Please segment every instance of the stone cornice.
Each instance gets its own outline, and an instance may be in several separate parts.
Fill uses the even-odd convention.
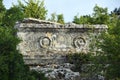
[[[85,24],[81,24],[79,25],[74,23],[70,23],[62,24],[54,22],[43,20],[36,19],[32,18],[26,18],[22,21],[17,23],[16,24],[15,28],[64,28],[62,29],[67,28],[79,28],[77,29],[83,28],[87,28],[100,29],[107,29],[108,28],[107,25],[103,25],[102,23],[102,25],[98,24],[94,25]]]

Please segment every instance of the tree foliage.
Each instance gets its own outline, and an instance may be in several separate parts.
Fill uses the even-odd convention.
[[[56,13],[52,13],[51,16],[52,17],[48,19],[49,21],[56,22],[57,20],[56,19],[57,17]]]
[[[4,24],[2,23],[3,21],[3,19],[5,15],[6,10],[3,4],[3,0],[0,0],[0,25]]]
[[[82,71],[82,67],[84,64],[88,64],[90,60],[90,55],[89,54],[81,53],[71,53],[67,55],[66,54],[66,58],[68,62],[75,65],[75,67],[74,71],[77,71],[82,72],[83,70]]]
[[[120,52],[119,51],[120,47],[119,43],[120,45],[120,20],[117,20],[116,23],[112,23],[114,24],[114,27],[109,30],[109,33],[107,33],[103,36],[103,40],[104,39],[102,44],[101,47],[104,52],[104,55],[106,58],[105,62],[109,64],[109,65],[106,71],[107,78],[114,79],[115,79],[119,78],[120,80],[120,69],[119,68],[120,64],[119,60],[120,62]]]
[[[42,0],[43,1],[37,0],[33,0],[23,1],[27,4],[25,5],[21,2],[19,1],[21,0],[18,1],[19,5],[19,6],[23,12],[25,16],[26,17],[35,18],[45,20],[46,19],[47,11],[44,5],[44,1]]]
[[[17,47],[17,46],[20,41],[14,34],[14,33],[13,29],[5,27],[1,27],[0,25],[0,80],[35,80],[40,79],[45,80],[48,78],[45,78],[43,74],[36,72],[36,74],[32,74],[32,73],[29,68],[29,67],[24,64],[23,58],[22,54],[20,54],[16,47]]]
[[[103,8],[96,5],[93,10],[94,10],[93,16],[94,20],[94,23],[97,24],[107,24],[108,20],[109,20],[108,9],[107,8]]]
[[[63,14],[59,14],[58,16],[57,14],[57,22],[59,23],[64,24],[64,19]]]
[[[74,16],[73,23],[80,24],[80,19],[78,15],[78,14]]]
[[[78,15],[74,16],[74,18],[73,23],[80,24],[107,24],[109,19],[108,11],[107,8],[103,8],[96,5],[93,10],[93,12],[94,10],[93,15],[84,15],[79,17]]]
[[[19,0],[18,3],[20,4],[14,6],[7,10],[5,8],[2,2],[4,1],[2,0],[0,0],[0,80],[26,80],[47,79],[43,77],[45,75],[36,72],[34,71],[30,71],[28,67],[24,63],[22,56],[16,48],[16,47],[20,41],[15,35],[15,30],[13,29],[13,25],[14,27],[16,21],[21,20],[26,17],[30,17],[44,20],[46,19],[47,11],[44,5],[44,1],[34,0],[23,1],[26,3],[24,4]],[[114,11],[113,10],[110,16],[109,16],[107,8],[103,8],[96,5],[93,10],[94,11],[92,15],[88,15],[78,16],[79,15],[74,16],[74,18],[73,22],[77,24],[107,24],[109,28],[107,33],[104,33],[104,35],[101,35],[102,41],[100,41],[98,46],[101,47],[102,51],[98,52],[97,50],[96,52],[96,56],[92,56],[93,58],[93,62],[97,63],[95,70],[101,71],[103,71],[107,79],[110,79],[115,80],[120,79],[120,68],[119,70],[120,62],[120,50],[119,52],[120,46],[120,22],[119,18],[117,18],[120,14],[120,8],[115,8]],[[74,55],[69,55],[68,59],[73,63],[76,63],[76,70],[82,71],[81,70],[81,65],[85,64],[83,63],[88,63],[89,59],[89,56],[86,54],[76,54]],[[56,15],[55,13],[51,14],[51,21],[55,21],[59,23],[64,24],[64,19],[63,14]],[[80,64],[80,65],[77,64],[81,63]]]
[[[24,71],[25,71],[25,67],[24,69],[25,66],[23,61],[22,56],[16,48],[16,46],[19,42],[19,39],[12,34],[14,34],[12,30],[7,28],[4,28],[0,27],[0,66],[1,64],[0,69],[0,80],[21,80],[22,78],[24,79],[25,77],[24,76],[26,75]]]
[[[48,19],[49,21],[56,22],[63,24],[65,23],[64,21],[64,17],[63,14],[59,14],[57,15],[56,13],[52,13],[51,16],[52,17]]]
[[[112,17],[111,15],[108,24],[107,22],[108,27],[108,31],[104,33],[101,34],[100,37],[101,40],[97,41],[97,44],[100,44],[95,46],[99,48],[101,48],[102,51],[96,51],[96,55],[94,57],[92,62],[95,63],[96,68],[97,67],[96,71],[102,72],[102,73],[105,77],[108,80],[119,80],[120,78],[120,69],[119,71],[120,61],[119,63],[120,59],[120,53],[119,51],[120,47],[119,43],[120,45],[120,22],[119,18],[115,15],[113,13]]]
[[[80,16],[80,17],[78,15],[74,16],[74,18],[73,23],[80,24],[92,24],[93,22],[93,18],[89,15]]]
[[[119,60],[120,62],[120,51],[119,53],[120,45],[120,26],[119,11],[119,7],[117,10],[117,8],[113,11],[112,12],[110,16],[108,13],[107,8],[103,8],[96,5],[93,10],[94,10],[93,15],[88,17],[89,16],[75,16],[73,22],[79,24],[106,24],[108,27],[108,31],[104,33],[97,37],[100,39],[96,40],[96,44],[95,44],[94,48],[97,48],[96,52],[91,55],[92,56],[92,60],[91,62],[96,65],[93,66],[93,69],[94,67],[93,72],[95,72],[97,74],[103,75],[108,80],[119,80],[120,78],[120,70],[119,68],[120,64]],[[95,43],[94,41],[93,43]],[[99,49],[101,50],[98,50]]]
[[[18,6],[14,6],[12,7],[6,11],[5,16],[3,22],[4,20],[4,24],[5,26],[14,27],[15,23],[18,21],[22,20],[24,18],[24,14]]]
[[[119,8],[115,8],[112,12],[111,10],[111,14],[120,15],[120,7]]]
[[[22,53],[21,55],[17,49],[17,46],[20,41],[16,35],[15,36],[16,30],[13,29],[13,27],[16,21],[20,20],[24,18],[23,12],[19,6],[14,6],[7,10],[5,8],[2,3],[2,0],[1,0],[0,5],[0,80],[35,80],[39,79],[46,80],[46,79],[40,72],[38,76],[37,74],[39,73],[37,71],[36,74],[33,75],[28,66],[27,67],[24,63]],[[41,76],[43,77],[38,77]]]

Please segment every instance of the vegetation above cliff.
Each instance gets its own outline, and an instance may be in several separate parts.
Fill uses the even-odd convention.
[[[22,55],[19,52],[16,48],[17,44],[21,41],[15,36],[15,31],[13,27],[14,27],[16,21],[21,20],[24,18],[29,17],[37,18],[40,19],[47,20],[46,15],[47,15],[47,11],[44,5],[44,1],[38,2],[40,1],[29,0],[25,3],[27,4],[25,5],[19,1],[19,5],[15,5],[9,9],[6,9],[3,4],[2,1],[4,0],[0,0],[0,80],[27,80],[46,79],[43,74],[40,78],[40,76],[41,74],[33,72],[30,71],[28,67],[24,63]],[[105,63],[106,64],[110,65],[104,70],[104,76],[109,80],[116,80],[120,79],[120,68],[119,70],[120,62],[120,50],[119,52],[120,46],[120,17],[119,19],[120,13],[120,9],[117,9],[117,8],[109,14],[107,10],[107,8],[103,8],[96,5],[93,10],[94,10],[93,15],[88,15],[82,16],[76,15],[74,18],[73,22],[77,24],[104,24],[108,25],[109,28],[107,33],[103,33],[105,34],[100,36],[103,40],[103,42],[102,43],[98,41],[99,44],[96,44],[96,46],[101,48],[103,52],[96,51],[96,56],[91,56],[93,57],[91,61],[95,64],[97,68],[101,69],[102,72]],[[64,24],[65,23],[64,20],[63,14],[57,14],[59,15],[53,14],[49,20]],[[83,58],[78,58],[76,63],[79,63],[79,60],[82,61],[81,64],[85,63]],[[75,68],[79,68],[81,66],[77,65],[79,66],[75,65],[78,66]],[[86,59],[85,57],[85,61],[86,63]]]

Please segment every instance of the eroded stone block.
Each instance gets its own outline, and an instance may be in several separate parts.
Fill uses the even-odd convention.
[[[48,56],[51,57],[50,62],[58,63],[60,61],[56,59],[58,58],[57,57],[58,56],[64,56],[69,53],[83,52],[86,53],[89,51],[89,45],[92,40],[91,34],[94,37],[99,35],[99,33],[106,30],[107,28],[107,26],[105,25],[79,25],[72,23],[68,23],[64,25],[57,23],[41,20],[31,18],[27,18],[22,21],[23,22],[18,22],[15,27],[17,30],[18,28],[17,36],[22,40],[20,44],[19,43],[18,48],[21,52],[25,58],[24,58],[26,63],[29,64],[41,64],[41,61],[38,60],[42,60],[42,57],[39,56],[39,55],[44,55],[43,58],[46,57],[46,60],[44,59],[43,60],[42,62],[43,64],[45,60],[48,61],[48,63],[46,62],[44,63],[49,65],[49,57],[47,60],[47,55]],[[63,58],[61,57],[61,62]],[[39,57],[35,56],[38,55],[38,56]],[[56,56],[55,58],[54,55]]]

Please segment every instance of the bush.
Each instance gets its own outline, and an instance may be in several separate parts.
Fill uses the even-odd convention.
[[[90,54],[80,53],[71,53],[67,55],[66,56],[66,60],[70,63],[75,65],[75,67],[74,71],[77,71],[82,72],[82,70],[81,69],[83,64],[89,64],[90,62]]]
[[[38,72],[34,70],[32,70],[31,69],[30,74],[34,79],[32,80],[36,79],[34,80],[48,80],[47,76],[46,78],[45,75],[45,74],[41,72]]]

